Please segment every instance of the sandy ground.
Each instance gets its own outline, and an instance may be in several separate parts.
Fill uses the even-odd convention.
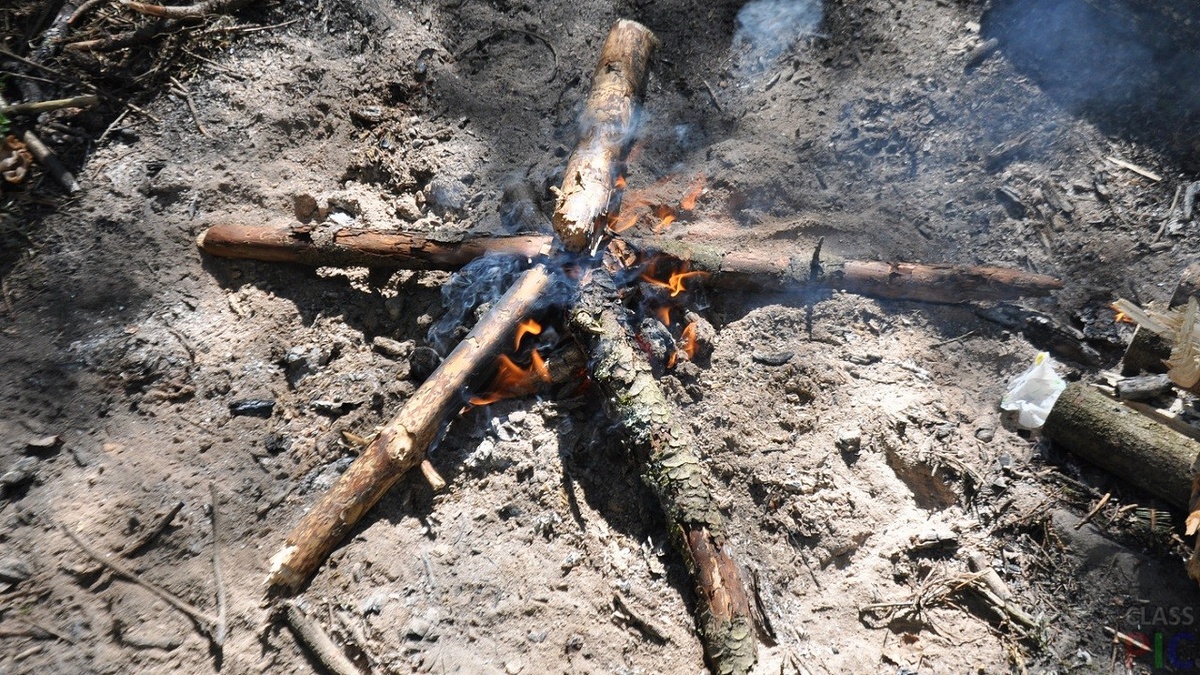
[[[1196,22],[1158,34],[1105,2],[733,2],[414,3],[286,1],[200,24],[148,50],[57,57],[49,63],[116,92],[99,112],[48,114],[36,126],[78,172],[83,191],[65,198],[48,176],[4,193],[0,256],[0,473],[16,470],[0,502],[0,672],[307,672],[319,668],[262,597],[268,561],[291,527],[358,452],[343,432],[370,436],[418,386],[428,331],[443,315],[444,273],[375,273],[204,258],[193,241],[206,226],[225,222],[289,224],[313,202],[348,224],[385,229],[496,233],[533,225],[502,217],[504,185],[524,184],[543,199],[562,171],[600,44],[615,18],[638,19],[660,36],[628,187],[678,198],[698,174],[708,183],[695,211],[667,235],[806,257],[822,236],[826,253],[857,258],[1005,265],[1061,277],[1062,292],[1021,302],[1068,331],[1085,330],[1088,353],[995,319],[995,307],[883,301],[841,293],[691,293],[680,301],[716,326],[711,355],[668,372],[662,381],[693,433],[770,630],[760,647],[761,673],[1149,672],[1155,659],[1113,645],[1104,628],[1177,637],[1191,622],[1155,618],[1198,601],[1182,567],[1178,512],[1019,430],[997,408],[1007,383],[1043,349],[1057,348],[1061,374],[1091,381],[1116,364],[1130,329],[1112,324],[1112,300],[1164,301],[1200,242],[1173,202],[1196,175],[1186,55],[1170,49]],[[693,620],[694,596],[661,512],[604,418],[593,390],[572,387],[465,411],[432,455],[450,488],[436,495],[418,475],[400,481],[298,596],[306,611],[365,672],[705,673]],[[107,553],[144,541],[123,564],[207,612],[217,612],[212,548],[220,549],[230,633],[219,655],[189,618],[140,586],[102,573],[59,528],[67,527]],[[951,589],[975,554],[994,568],[1038,627],[1017,626],[974,596]],[[105,3],[76,29],[79,40],[124,26],[129,10]],[[8,50],[25,52],[37,2],[5,14]],[[266,415],[233,414],[250,399],[274,402]],[[1113,496],[1089,525],[1075,526],[1105,492]],[[49,73],[46,92],[76,93],[69,81]],[[971,50],[993,37],[1000,49],[974,61]],[[210,484],[223,521],[213,541]],[[656,628],[662,640],[637,629],[627,612]],[[1144,167],[1158,181],[1117,165],[1110,157]],[[52,434],[62,442],[46,450],[28,443]],[[183,505],[160,533],[152,528],[179,502]]]

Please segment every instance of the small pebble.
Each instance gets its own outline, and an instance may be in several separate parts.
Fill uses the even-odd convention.
[[[995,429],[991,427],[981,427],[975,431],[975,437],[982,442],[990,442],[994,439],[995,433]]]
[[[791,351],[769,352],[753,351],[751,357],[754,361],[769,366],[781,366],[789,362],[795,354]]]
[[[412,350],[412,342],[406,343],[382,336],[377,336],[372,339],[372,345],[375,350],[385,356],[396,359],[405,358],[409,356]]]

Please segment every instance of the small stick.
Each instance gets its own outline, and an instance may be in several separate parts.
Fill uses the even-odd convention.
[[[976,331],[972,330],[959,336],[935,343],[930,346],[932,348],[940,347],[959,342],[973,335]]]
[[[71,15],[67,20],[67,25],[73,25],[83,17],[87,13],[107,0],[86,0],[86,2],[82,3]]]
[[[447,484],[445,480],[436,470],[428,459],[423,459],[419,466],[424,477],[434,492],[440,492],[445,489]]]
[[[77,107],[91,107],[97,105],[99,101],[99,97],[95,95],[86,95],[76,97],[44,101],[16,104],[0,107],[0,114],[6,115],[35,114],[66,108]]]
[[[660,644],[666,644],[670,638],[664,634],[654,625],[636,615],[621,598],[620,594],[614,593],[613,600],[613,618],[621,621],[636,629],[653,642]]]
[[[285,605],[284,617],[297,638],[322,665],[335,675],[361,675],[361,671],[356,667],[334,643],[321,627],[303,613],[295,602],[288,601]]]
[[[175,87],[176,93],[184,98],[193,118],[194,123],[200,133],[204,136],[211,139],[213,137],[201,123],[193,98],[189,90],[182,85],[174,76],[170,76],[170,81]]]
[[[1153,651],[1150,646],[1131,636],[1106,626],[1103,630],[1108,635],[1113,638],[1114,643],[1119,642],[1136,648],[1148,654]]]
[[[1091,521],[1109,501],[1111,497],[1111,493],[1106,493],[1101,498],[1094,508],[1091,509],[1079,522],[1075,524],[1074,529],[1077,530],[1081,529],[1084,525]]]
[[[1184,196],[1182,215],[1181,219],[1186,222],[1192,219],[1197,191],[1200,191],[1200,181],[1189,184],[1185,191]]]
[[[140,576],[109,557],[101,553],[88,544],[84,542],[80,536],[64,525],[59,524],[60,530],[88,556],[105,566],[115,574],[128,580],[142,587],[173,607],[188,616],[208,635],[212,635],[212,629],[217,620],[210,615],[161,587],[144,579]]]
[[[218,508],[218,498],[215,484],[210,482],[211,514],[212,546],[213,564],[218,606],[218,612],[212,638],[217,647],[222,646],[227,634],[227,608],[225,587],[223,581],[219,552],[219,538],[220,522]]]
[[[1105,159],[1117,166],[1128,170],[1156,182],[1160,182],[1162,177],[1151,171],[1138,166],[1127,161],[1110,155],[1105,157]]]
[[[705,80],[703,84],[712,102],[720,114],[724,114],[724,109],[711,85]]]
[[[77,644],[76,640],[60,630],[32,619],[20,617],[12,617],[17,620],[58,639],[72,645]]]
[[[1181,186],[1177,186],[1175,190],[1172,202],[1167,215],[1162,224],[1152,239],[1150,243],[1153,244],[1159,241],[1164,233],[1171,218],[1171,216],[1174,212],[1179,200],[1182,188]],[[1182,220],[1186,221],[1188,219],[1183,217]]]
[[[182,500],[177,500],[173,506],[151,527],[146,529],[142,536],[122,547],[117,553],[122,557],[128,557],[142,550],[157,538],[169,525],[185,504]]]
[[[185,6],[164,6],[128,0],[122,3],[125,7],[146,15],[175,20],[204,18],[213,14],[227,13],[238,8],[243,5],[248,4],[248,0],[209,0]]]
[[[38,161],[63,187],[70,195],[81,189],[73,174],[64,167],[53,152],[30,130],[25,132],[22,138],[26,146]]]
[[[997,38],[990,38],[973,48],[967,55],[964,70],[969,71],[977,67],[999,48],[1000,43]]]

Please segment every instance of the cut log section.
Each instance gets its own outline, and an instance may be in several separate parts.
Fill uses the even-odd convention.
[[[1188,508],[1192,485],[1191,467],[1200,455],[1200,442],[1180,434],[1084,384],[1071,382],[1058,398],[1042,429],[1044,435],[1080,457],[1181,509]]]
[[[267,581],[269,587],[292,592],[308,579],[365,513],[410,469],[420,464],[446,419],[463,404],[462,393],[473,377],[489,369],[497,356],[511,344],[518,322],[529,315],[552,279],[545,265],[538,264],[524,273],[411,397],[400,412],[351,465],[334,486],[310,510],[289,535],[282,549],[273,557]]]
[[[628,239],[623,241],[644,259],[659,253],[667,264],[689,263],[692,270],[706,273],[705,282],[710,287],[734,290],[785,292],[826,287],[882,298],[947,303],[992,300],[1009,300],[1029,296],[1044,296],[1063,286],[1059,279],[1009,268],[826,259],[814,278],[810,256],[791,257],[760,252],[724,252],[714,244],[694,245],[663,239]],[[326,233],[307,225],[284,227],[225,224],[211,227],[196,240],[202,250],[212,255],[321,266],[346,266],[430,270],[456,270],[477,257],[490,253],[535,257],[551,250],[553,238],[539,235],[495,236],[442,240],[411,232],[381,232],[350,228]]]
[[[651,366],[626,329],[617,289],[609,274],[595,269],[581,292],[581,299],[569,313],[568,324],[572,333],[592,357],[592,377],[604,395],[604,407],[610,419],[621,429],[631,450],[643,465],[643,478],[658,499],[668,519],[673,541],[683,557],[695,584],[698,601],[697,622],[707,656],[716,674],[747,673],[755,662],[755,643],[749,600],[739,572],[726,545],[725,525],[709,489],[704,468],[695,454],[690,432],[676,421],[672,409],[653,374]]]
[[[591,90],[580,121],[580,139],[568,161],[552,222],[564,246],[570,251],[579,253],[594,243],[597,222],[608,209],[616,178],[633,139],[650,57],[659,42],[653,33],[640,23],[620,19],[613,26],[602,48],[598,64],[593,74]]]

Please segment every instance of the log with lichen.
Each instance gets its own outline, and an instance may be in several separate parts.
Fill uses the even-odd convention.
[[[579,302],[569,311],[568,322],[572,334],[592,357],[591,370],[593,380],[602,392],[606,413],[622,432],[627,445],[641,464],[644,481],[654,493],[667,516],[674,543],[686,563],[695,585],[698,603],[697,622],[709,662],[716,674],[747,673],[755,661],[755,645],[749,598],[729,549],[726,527],[708,484],[707,473],[695,453],[690,432],[679,422],[652,372],[652,367],[628,331],[626,313],[611,277],[602,270],[594,270],[583,286]]]

